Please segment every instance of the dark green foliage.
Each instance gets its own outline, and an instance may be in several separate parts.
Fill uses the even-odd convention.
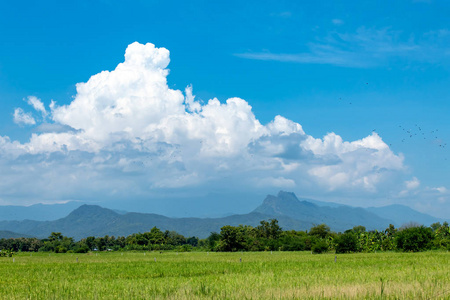
[[[356,234],[352,232],[347,232],[343,234],[342,234],[335,239],[335,247],[336,253],[349,253],[356,252],[357,250],[358,239]]]
[[[405,251],[416,252],[431,249],[432,245],[433,234],[433,230],[424,226],[418,227],[412,227],[404,229],[398,232],[396,238],[397,248]]]
[[[165,231],[164,234],[165,243],[171,245],[175,246],[182,245],[186,244],[187,242],[186,238],[182,235],[174,231]]]
[[[254,227],[247,225],[232,226],[228,225],[222,227],[220,233],[212,232],[208,238],[200,240],[194,236],[187,238],[174,231],[167,231],[163,232],[155,226],[147,232],[132,234],[126,237],[121,236],[117,237],[111,236],[97,237],[91,236],[75,242],[73,238],[64,236],[61,232],[52,232],[48,239],[26,238],[20,238],[0,239],[0,249],[3,255],[8,251],[18,252],[33,251],[49,251],[59,253],[85,253],[91,251],[146,250],[157,250],[190,251],[194,249],[201,249],[207,251],[297,251],[310,250],[315,253],[322,253],[333,250],[339,253],[389,251],[393,250],[406,251],[421,251],[431,249],[450,249],[450,229],[448,223],[434,223],[431,227],[417,226],[411,226],[398,231],[392,224],[384,231],[366,231],[365,226],[356,226],[342,233],[331,232],[329,227],[324,224],[317,225],[311,228],[309,232],[292,230],[283,231],[275,218],[267,221],[260,221],[260,225]]]
[[[291,231],[284,231],[281,236],[280,238],[281,250],[286,251],[302,251],[307,250],[307,239],[309,242],[310,238],[305,232],[301,231],[289,230]]]
[[[63,236],[60,232],[52,232],[50,236],[46,239],[42,240],[43,242],[43,246],[39,248],[39,251],[48,251],[58,253],[65,253],[69,250],[74,248],[75,247],[75,243],[73,239],[68,237]]]
[[[11,257],[15,254],[13,250],[11,249],[3,249],[1,250],[0,251],[0,257]]]
[[[448,222],[444,222],[441,226],[440,223],[436,223],[440,226],[437,226],[434,230],[435,240],[434,238],[433,244],[435,248],[441,249],[445,249],[450,250],[450,230]]]
[[[282,232],[281,228],[278,224],[278,220],[274,219],[271,219],[270,222],[264,221],[264,220],[260,222],[260,225],[255,228],[257,237],[262,237],[268,239],[274,239],[272,240],[278,239]]]
[[[356,226],[349,230],[345,231],[346,232],[352,232],[356,234],[366,233],[364,232],[366,232],[366,228],[364,226],[358,225],[360,226]]]
[[[20,251],[25,252],[34,252],[39,250],[43,245],[43,241],[36,238],[11,238],[7,239],[1,239],[0,242],[0,250],[5,249],[11,249],[16,252]]]
[[[228,225],[221,228],[220,237],[220,243],[219,250],[229,252],[236,251],[244,249],[245,241],[244,230],[243,226],[237,227]]]
[[[74,253],[88,253],[90,249],[85,245],[75,248]]]
[[[216,232],[211,232],[211,233],[207,239],[206,240],[206,246],[210,249],[214,251],[218,250],[220,238],[220,234]]]
[[[190,237],[186,239],[186,243],[194,247],[197,247],[199,243],[199,241],[198,237]]]
[[[330,227],[325,224],[322,224],[312,227],[308,233],[309,235],[318,237],[323,239],[324,238],[330,233]]]
[[[312,252],[318,254],[324,253],[328,251],[328,247],[327,243],[323,240],[321,239],[319,239],[315,241],[311,248]]]

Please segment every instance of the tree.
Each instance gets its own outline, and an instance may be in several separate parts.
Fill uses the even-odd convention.
[[[325,240],[321,239],[319,239],[315,241],[311,248],[312,252],[318,254],[320,254],[328,251],[328,246]]]
[[[223,251],[229,252],[236,251],[244,249],[244,244],[245,240],[241,228],[243,227],[236,227],[228,225],[221,227],[220,238],[220,250]]]
[[[431,227],[433,231],[437,231],[442,225],[441,226],[440,222],[437,222],[430,225],[430,227]]]
[[[360,226],[355,226],[349,231],[351,231],[357,234],[364,233],[366,232],[366,228],[364,226],[358,225]]]
[[[276,219],[271,219],[270,222],[264,221],[264,220],[260,222],[260,225],[255,228],[256,232],[259,237],[263,237],[269,239],[278,239],[283,231],[282,230],[280,226],[278,224],[278,220]]]
[[[156,227],[154,227],[149,231],[151,232],[146,233],[146,235],[149,241],[149,243],[154,244],[163,244],[165,240],[164,237],[164,235],[162,231]]]
[[[182,235],[174,231],[170,231],[166,230],[164,233],[164,237],[166,241],[166,243],[170,245],[177,246],[186,244],[186,238]]]
[[[50,236],[47,238],[51,241],[55,241],[62,240],[63,238],[63,234],[62,236],[61,232],[52,232]]]
[[[434,246],[437,248],[441,248],[445,249],[450,250],[450,230],[448,222],[444,222],[440,227],[434,230],[435,237],[434,240]]]
[[[347,232],[343,234],[342,234],[335,238],[335,245],[336,253],[346,253],[355,252],[357,251],[357,247],[358,241],[356,234],[352,232]]]
[[[90,236],[86,238],[85,241],[86,244],[89,249],[92,250],[96,247],[95,244],[95,238],[94,236]]]
[[[186,239],[186,243],[194,247],[198,246],[199,240],[197,237],[193,236],[194,237],[190,237]]]
[[[317,225],[311,228],[308,234],[312,236],[315,236],[323,239],[324,238],[330,233],[330,227],[325,224],[319,224],[321,225]]]
[[[206,238],[207,246],[212,250],[217,250],[218,245],[220,240],[220,234],[216,232],[211,232],[207,239]]]
[[[306,243],[306,239],[307,239],[311,238],[305,233],[307,232],[301,231],[290,230],[288,231],[284,231],[281,236],[279,240],[279,241],[282,246],[281,245],[281,250],[286,251],[301,251],[306,250],[307,246]]]
[[[422,225],[418,227],[410,227],[402,230],[398,232],[396,237],[397,249],[405,251],[417,252],[420,251],[431,249],[433,237],[433,232],[431,228],[428,228]]]

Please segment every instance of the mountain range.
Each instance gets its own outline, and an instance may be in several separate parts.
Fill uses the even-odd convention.
[[[204,239],[212,232],[220,232],[220,228],[225,225],[237,226],[241,224],[255,226],[259,225],[260,221],[276,218],[283,229],[308,230],[314,225],[325,223],[334,231],[344,231],[358,225],[363,225],[369,230],[375,229],[383,230],[393,223],[397,228],[405,223],[412,222],[427,225],[436,222],[443,222],[443,220],[415,211],[408,207],[400,205],[394,205],[377,208],[362,208],[333,204],[327,207],[325,202],[313,204],[311,199],[298,199],[294,193],[280,191],[277,196],[268,195],[260,206],[248,214],[238,214],[220,218],[173,218],[151,213],[121,212],[94,205],[82,205],[75,209],[66,216],[55,220],[6,220],[0,221],[0,238],[5,237],[1,234],[7,231],[10,237],[24,236],[47,237],[53,232],[60,232],[77,240],[89,236],[126,236],[133,233],[149,231],[154,225],[162,230],[173,230],[185,236],[196,236]]]
[[[44,221],[50,221],[59,219],[66,216],[75,209],[82,205],[83,203],[72,201],[68,201],[70,202],[59,204],[41,204],[41,203],[28,206],[14,206],[12,205],[0,206],[0,220],[5,221],[13,220],[18,221],[29,219],[29,220]]]

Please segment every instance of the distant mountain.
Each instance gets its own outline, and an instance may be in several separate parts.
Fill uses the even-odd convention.
[[[0,239],[20,238],[22,237],[26,238],[30,238],[33,236],[18,233],[9,231],[0,231]]]
[[[366,208],[366,210],[380,216],[393,220],[393,224],[397,227],[399,227],[405,224],[412,222],[427,226],[430,226],[432,223],[439,222],[443,223],[445,220],[428,215],[414,210],[406,206],[402,205],[395,204],[387,206],[379,207],[372,207]]]
[[[205,238],[212,232],[219,232],[221,227],[225,225],[237,226],[241,224],[255,226],[259,225],[260,221],[276,218],[283,230],[307,230],[315,225],[324,223],[330,226],[331,230],[341,232],[359,225],[363,225],[369,230],[375,229],[383,230],[393,223],[397,227],[411,221],[427,225],[441,220],[418,212],[402,205],[393,205],[384,207],[363,209],[343,205],[319,206],[303,199],[299,200],[294,193],[280,191],[277,196],[268,195],[260,206],[248,214],[239,214],[218,218],[172,218],[156,214],[116,211],[93,205],[82,205],[63,218],[50,221],[25,220],[17,221],[0,221],[0,230],[23,233],[22,235],[36,236],[42,238],[48,237],[52,232],[60,232],[66,236],[73,237],[77,240],[89,236],[125,236],[135,233],[148,231],[155,226],[163,230],[175,231],[187,237],[194,236]]]
[[[10,205],[6,206],[0,206],[0,220],[8,221],[11,220],[17,220],[19,221],[29,219],[27,220],[48,221],[56,220],[66,216],[75,209],[82,205],[84,203],[74,202],[76,201],[72,201],[62,204],[37,204],[29,206],[14,206]]]
[[[351,206],[343,204],[341,204],[333,202],[329,202],[321,201],[313,199],[305,198],[301,198],[298,200],[302,201],[306,201],[314,204],[321,207],[325,206],[332,207],[336,207],[347,206],[351,207]]]
[[[344,231],[358,225],[364,225],[368,230],[377,229],[385,229],[392,221],[367,211],[362,208],[357,208],[346,206],[329,207],[325,206],[319,206],[307,201],[300,201],[294,193],[280,191],[277,196],[268,195],[262,204],[253,211],[258,212],[263,214],[277,216],[287,216],[291,218],[304,221],[313,224],[318,224],[325,223],[331,228],[336,231]]]
[[[126,236],[133,233],[149,231],[152,227],[156,226],[162,230],[172,230],[177,232],[186,236],[197,236],[201,238],[205,238],[213,231],[219,232],[221,227],[225,225],[230,225],[237,226],[241,224],[255,226],[259,225],[261,220],[267,220],[274,217],[255,212],[243,215],[234,215],[222,218],[171,218],[155,214],[135,213],[118,214],[112,210],[93,205],[82,205],[71,213],[66,217],[55,221],[32,221],[28,220],[20,221],[0,221],[0,229],[5,230],[14,230],[43,238],[48,236],[53,232],[61,232],[65,235],[79,239],[89,236],[103,236],[107,235],[122,236]],[[311,223],[295,220],[285,216],[281,216],[277,218],[280,225],[284,228],[300,230],[305,230],[311,227]]]

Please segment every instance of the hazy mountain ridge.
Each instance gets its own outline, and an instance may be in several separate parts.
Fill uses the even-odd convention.
[[[83,203],[73,201],[69,201],[69,202],[61,204],[36,204],[29,206],[18,206],[10,205],[0,206],[0,220],[5,221],[18,221],[27,220],[46,221],[50,221],[59,219],[64,217],[71,213],[73,210],[81,206]]]
[[[407,206],[395,204],[387,206],[379,207],[372,207],[366,208],[366,210],[373,213],[393,220],[393,224],[398,227],[412,222],[428,226],[436,222],[445,222],[446,220],[439,218],[434,217],[414,210]]]
[[[387,227],[392,221],[388,219],[382,218],[378,215],[367,211],[362,208],[357,208],[346,206],[332,207],[322,206],[322,207],[306,201],[301,201],[292,193],[280,191],[277,196],[268,195],[261,205],[253,211],[275,216],[284,215],[294,219],[298,219],[315,224],[325,223],[336,231],[343,231],[357,225],[364,225],[368,230],[375,229],[382,229]]]
[[[27,238],[32,238],[33,236],[23,234],[10,231],[0,231],[0,239],[20,238],[22,237]]]
[[[220,218],[172,218],[152,213],[120,212],[94,205],[82,205],[66,216],[57,220],[47,221],[24,220],[20,221],[0,221],[0,230],[9,231],[18,235],[34,236],[42,238],[48,237],[53,232],[61,232],[65,235],[79,239],[89,236],[126,236],[134,233],[148,231],[155,226],[163,230],[173,230],[185,236],[197,236],[201,238],[207,237],[211,232],[219,232],[221,227],[225,225],[237,226],[241,224],[255,226],[259,225],[260,221],[276,218],[283,229],[307,230],[317,224],[325,223],[334,231],[344,231],[358,225],[363,225],[369,230],[375,229],[383,230],[393,223],[397,227],[408,222],[415,222],[426,225],[443,220],[418,212],[408,207],[399,205],[367,209],[342,205],[320,206],[310,202],[298,199],[294,193],[280,191],[277,196],[268,195],[260,206],[248,214],[237,214]]]
[[[171,218],[156,214],[134,213],[128,213],[121,215],[109,209],[94,205],[82,205],[66,217],[55,221],[48,221],[44,222],[27,220],[23,221],[0,221],[0,228],[7,230],[14,228],[24,234],[36,236],[42,238],[48,237],[53,232],[61,232],[65,235],[79,239],[89,236],[103,236],[107,235],[122,236],[126,236],[135,233],[148,231],[155,226],[163,230],[173,230],[186,236],[197,236],[202,238],[206,237],[213,231],[219,232],[221,227],[225,225],[230,225],[237,226],[241,224],[255,226],[259,224],[261,220],[269,219],[274,217],[254,212],[249,214],[237,215],[221,218]],[[289,218],[281,215],[278,219],[280,224],[284,228],[295,228],[298,230],[305,230],[310,228],[312,224]]]

